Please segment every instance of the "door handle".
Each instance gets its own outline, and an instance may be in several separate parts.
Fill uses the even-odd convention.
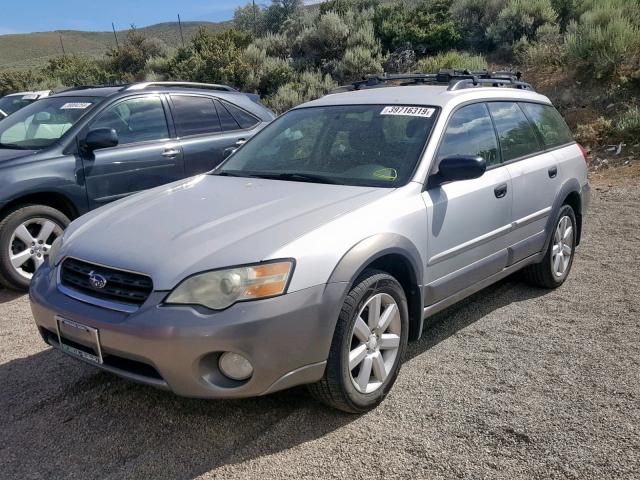
[[[238,147],[242,146],[247,140],[244,138],[240,138],[235,142],[235,146]]]
[[[557,175],[558,170],[556,166],[549,168],[548,173],[549,177],[551,178],[555,178]]]
[[[494,193],[496,198],[502,198],[506,196],[508,188],[508,184],[503,184],[496,186],[494,189]]]
[[[178,149],[172,148],[168,148],[163,151],[161,155],[164,157],[171,158],[173,158],[177,156],[180,152]]]

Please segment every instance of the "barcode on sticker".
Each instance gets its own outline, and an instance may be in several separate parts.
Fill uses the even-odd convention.
[[[382,109],[381,115],[394,115],[409,116],[424,117],[428,118],[432,116],[435,111],[435,108],[420,107],[410,106],[387,106]]]
[[[91,104],[92,103],[84,103],[78,102],[76,103],[66,103],[59,108],[62,109],[84,109],[88,108]]]

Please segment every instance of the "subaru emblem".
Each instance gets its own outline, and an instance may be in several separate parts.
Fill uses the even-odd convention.
[[[89,281],[92,287],[96,289],[104,289],[107,284],[107,279],[103,276],[93,271],[92,270],[89,274]]]

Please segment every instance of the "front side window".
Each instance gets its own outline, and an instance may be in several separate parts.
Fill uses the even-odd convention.
[[[573,137],[566,123],[562,117],[554,107],[547,105],[528,103],[521,103],[520,105],[531,119],[542,137],[545,146],[552,147],[561,145],[573,142]]]
[[[215,173],[223,175],[254,176],[294,180],[369,186],[396,187],[409,181],[433,126],[437,109],[429,107],[366,105],[345,106],[344,105],[295,109],[283,115],[263,130],[224,163]]]
[[[493,125],[487,107],[483,102],[466,106],[459,109],[452,115],[437,154],[437,162],[447,157],[459,155],[468,156],[480,156],[485,159],[487,166],[498,164],[500,160],[498,153],[498,145]]]
[[[488,105],[499,136],[503,162],[504,162],[535,153],[541,150],[541,147],[532,126],[517,103],[510,102],[491,102]]]
[[[218,115],[212,98],[208,97],[180,95],[172,95],[171,98],[173,106],[174,119],[178,136],[183,137],[193,135],[217,133],[221,131]]]
[[[102,99],[98,97],[76,97],[65,96],[61,97],[51,97],[43,99],[26,106],[4,120],[0,124],[0,148],[35,150],[47,148],[57,141],[74,125]]]
[[[119,145],[158,140],[169,139],[169,133],[164,110],[160,96],[146,96],[128,99],[108,108],[97,117],[91,125],[90,129],[105,128],[114,128],[118,136]]]

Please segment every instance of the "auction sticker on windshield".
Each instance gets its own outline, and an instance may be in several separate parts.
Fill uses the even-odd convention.
[[[424,117],[428,118],[432,116],[436,109],[432,108],[411,106],[387,106],[379,113],[382,115],[394,115],[407,116]]]
[[[75,102],[77,103],[66,103],[60,107],[61,110],[68,109],[85,109],[92,105],[91,103],[79,102]]]

